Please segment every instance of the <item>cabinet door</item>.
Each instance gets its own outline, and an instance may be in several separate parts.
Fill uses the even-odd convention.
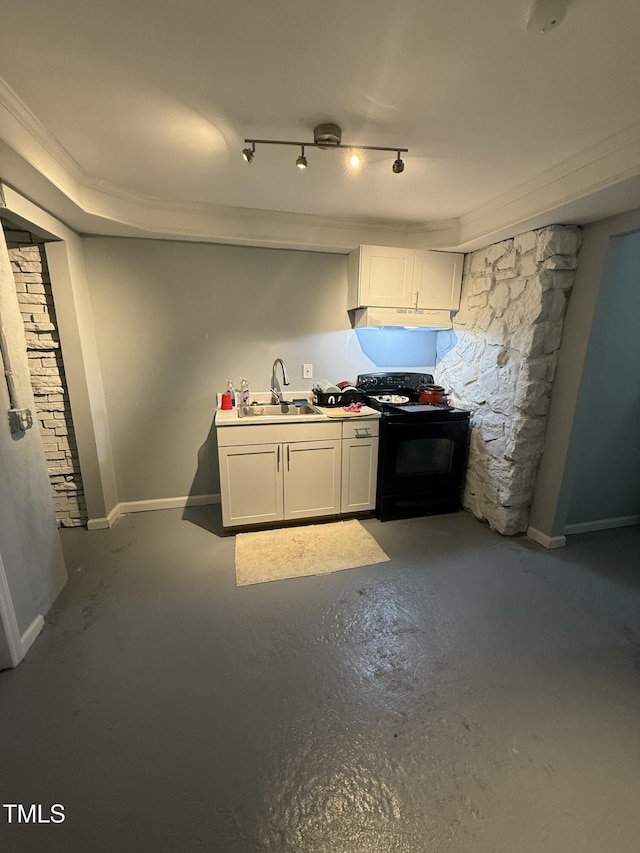
[[[283,499],[282,446],[278,444],[234,446],[219,448],[219,454],[223,526],[228,527],[237,525],[256,524],[274,521],[284,518]]]
[[[359,305],[365,307],[410,307],[414,305],[415,299],[413,292],[413,273],[414,251],[400,248],[372,246],[362,246],[360,257],[360,282]]]
[[[284,518],[290,519],[338,514],[340,513],[341,440],[324,441],[298,442],[283,445],[284,489]]]
[[[421,250],[416,250],[415,254],[414,275],[414,290],[418,292],[418,303],[416,307],[430,309],[441,309],[458,310],[460,305],[460,296],[464,255],[455,253]]]
[[[342,479],[341,512],[346,513],[375,509],[376,502],[377,467],[378,463],[378,437],[364,436],[360,438],[348,438],[343,440],[342,453]]]

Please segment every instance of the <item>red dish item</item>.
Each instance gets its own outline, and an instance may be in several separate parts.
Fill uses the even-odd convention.
[[[439,386],[431,385],[421,389],[418,402],[420,403],[435,404],[443,404],[447,402],[447,398],[443,387]]]

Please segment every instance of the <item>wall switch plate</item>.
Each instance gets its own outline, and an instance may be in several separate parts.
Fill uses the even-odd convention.
[[[303,364],[303,378],[308,379],[313,378],[313,364]]]

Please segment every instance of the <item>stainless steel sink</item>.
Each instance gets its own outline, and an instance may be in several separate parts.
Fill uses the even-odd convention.
[[[294,417],[301,417],[322,414],[312,406],[306,404],[299,406],[287,403],[280,404],[271,404],[238,406],[238,418],[246,418],[283,417],[281,416]]]

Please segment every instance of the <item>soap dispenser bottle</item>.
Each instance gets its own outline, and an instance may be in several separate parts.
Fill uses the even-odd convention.
[[[230,378],[227,382],[227,393],[230,393],[232,407],[235,407],[236,403],[236,398],[235,391],[233,383]]]
[[[246,378],[241,378],[241,399],[242,405],[249,405],[249,397],[250,395],[248,382]]]

